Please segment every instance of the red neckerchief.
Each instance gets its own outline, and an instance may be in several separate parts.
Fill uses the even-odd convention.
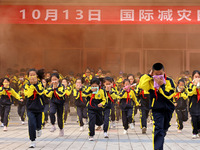
[[[82,91],[79,91],[80,95],[80,99],[84,104],[82,96]]]
[[[177,97],[176,102],[180,97],[180,93],[182,92],[178,92],[175,96],[172,97]]]
[[[107,94],[110,100],[114,103],[114,101],[110,95],[108,91],[107,90]]]
[[[144,97],[144,90],[142,90],[139,96],[142,95],[143,98],[146,99],[148,98],[146,97]]]
[[[59,101],[60,99],[60,98],[56,92],[56,89],[54,89],[54,93],[55,99],[56,97]]]
[[[33,99],[29,99],[31,100],[35,100],[37,95],[37,91],[34,89],[33,93],[34,97]]]
[[[91,104],[93,99],[95,95],[96,94],[92,94],[92,96],[91,96],[89,104],[94,108],[95,107],[91,105],[93,104]]]
[[[156,101],[158,97],[157,94],[157,89],[155,87],[155,91]]]
[[[7,91],[9,90],[5,90],[10,100],[11,97],[11,93],[9,92]]]
[[[130,99],[129,92],[130,94],[130,90],[128,93],[127,91],[127,94],[126,105]]]
[[[197,104],[199,102],[200,98],[200,94],[198,89],[196,89],[197,93]]]
[[[116,85],[116,84],[114,84],[113,86],[115,89]]]

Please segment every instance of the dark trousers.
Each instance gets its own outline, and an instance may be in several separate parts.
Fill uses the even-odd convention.
[[[166,135],[166,131],[167,133],[169,126],[170,128],[170,119],[171,121],[173,111],[169,110],[152,110],[153,117],[154,121],[153,130],[153,148],[156,150],[163,150],[164,138]]]
[[[77,113],[79,121],[80,126],[84,126],[83,119],[83,118],[87,118],[87,107],[77,107]]]
[[[192,119],[191,120],[193,128],[193,134],[198,134],[198,132],[200,129],[200,116],[192,115],[191,116]]]
[[[63,129],[64,125],[64,106],[62,104],[50,103],[50,116],[51,124],[54,125],[55,125],[56,118],[55,115],[57,112],[57,117],[58,127],[61,129]]]
[[[184,129],[183,128],[183,122],[188,120],[188,113],[187,109],[182,109],[184,110],[178,109],[176,109],[177,118],[178,128],[180,130]]]
[[[121,110],[118,104],[116,106],[116,121],[119,121],[121,114]]]
[[[42,112],[37,113],[28,111],[27,113],[28,119],[29,136],[29,137],[31,141],[35,141],[36,137],[36,130],[41,130],[42,120]]]
[[[64,118],[64,122],[68,121],[67,120],[68,115],[70,111],[70,108],[69,101],[66,101],[64,104],[65,111]]]
[[[48,121],[49,111],[49,104],[45,104],[44,109],[44,113],[45,117],[44,121]]]
[[[89,125],[89,136],[94,136],[95,134],[95,124],[99,126],[101,126],[103,124],[103,120],[102,111],[98,110],[88,109],[88,113]]]
[[[115,121],[115,105],[113,103],[113,106],[111,108],[111,121]]]
[[[103,125],[104,123],[103,128],[104,132],[107,132],[109,128],[110,122],[110,117],[111,109],[107,108],[106,107],[103,111]]]
[[[5,125],[3,126],[8,126],[9,119],[10,117],[9,116],[11,108],[11,105],[1,105],[0,110],[1,115],[0,113],[1,118],[1,122]]]
[[[139,108],[140,110],[140,123],[142,129],[144,127],[147,128],[147,120],[149,112],[149,111],[150,110],[145,107],[141,107]]]
[[[132,123],[133,118],[132,120],[133,115],[132,117],[133,113],[133,108],[129,108],[131,109],[127,109],[126,111],[122,110],[122,121],[124,129],[127,130],[129,127],[129,123]]]
[[[26,105],[18,105],[18,114],[20,117],[22,122],[23,121],[24,123],[26,115],[25,111],[26,109]]]

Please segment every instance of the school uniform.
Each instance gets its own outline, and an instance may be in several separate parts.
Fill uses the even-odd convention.
[[[188,98],[188,92],[186,88],[183,92],[178,92],[176,89],[176,92],[174,96],[174,103],[178,104],[177,105],[175,108],[176,113],[177,117],[178,129],[181,130],[183,129],[183,122],[188,120],[187,102]]]
[[[42,125],[45,125],[45,122],[49,121],[48,120],[49,115],[50,101],[50,100],[45,94],[43,95],[44,99],[44,124]],[[47,90],[46,87],[45,90]]]
[[[85,82],[84,83],[85,85],[89,85],[91,80],[92,80],[93,76],[92,78],[92,75],[88,76],[85,75],[87,74],[83,74],[83,77]]]
[[[9,122],[10,116],[9,117],[11,106],[13,103],[13,97],[17,99],[18,100],[20,100],[21,99],[19,94],[15,92],[15,90],[14,89],[9,87],[10,88],[0,87],[0,103],[1,107],[0,108],[0,112],[1,120],[4,125],[5,126],[7,127]]]
[[[200,89],[197,89],[196,86],[193,86],[191,93],[190,91],[189,94],[190,98],[191,96],[190,101],[189,110],[192,120],[191,120],[193,128],[193,134],[197,135],[199,133],[200,127]]]
[[[71,86],[67,86],[67,88],[65,90],[65,100],[66,98],[64,105],[65,112],[64,117],[64,122],[68,121],[67,120],[67,117],[70,112],[70,96],[72,92],[72,87]]]
[[[98,93],[97,94],[93,94],[93,92],[92,92],[90,87],[83,92],[86,96],[87,98],[87,102],[86,106],[88,111],[89,127],[89,136],[91,136],[91,137],[95,135],[95,123],[97,126],[101,126],[103,123],[103,115],[102,113],[103,109],[102,107],[98,107],[98,103],[99,105],[100,103],[104,106],[105,105],[107,101],[105,96],[104,91],[103,89],[99,89]]]
[[[75,101],[75,105],[77,109],[77,113],[80,127],[84,126],[83,119],[84,117],[86,120],[87,116],[87,110],[86,103],[87,103],[85,95],[83,93],[85,87],[82,87],[82,88],[78,90],[74,89],[73,90],[73,94]]]
[[[53,89],[53,86],[49,87],[46,92],[46,96],[50,98],[50,116],[51,124],[54,125],[55,125],[56,118],[55,115],[57,112],[57,119],[58,125],[61,130],[64,128],[64,114],[65,110],[64,112],[65,95],[66,94],[64,86],[61,84],[59,84],[57,88]]]
[[[111,88],[111,91],[107,91],[104,89],[103,89],[105,93],[105,96],[107,100],[107,102],[104,109],[103,110],[103,121],[104,121],[103,125],[104,123],[103,127],[104,133],[108,131],[110,124],[110,120],[113,121],[115,121],[115,118],[114,117],[110,119],[111,113],[113,111],[111,111],[115,106],[116,100],[117,102],[117,97],[118,97],[117,93],[114,88]]]
[[[25,120],[26,114],[26,99],[24,95],[20,90],[19,93],[19,94],[23,100],[22,102],[20,101],[18,102],[18,106],[17,111],[18,109],[18,115],[19,115],[22,122],[26,121]]]
[[[36,137],[36,131],[40,131],[42,126],[42,124],[44,120],[44,112],[43,114],[44,108],[44,99],[43,101],[44,88],[41,82],[39,80],[35,85],[29,83],[31,82],[28,82],[25,86],[24,90],[24,94],[26,98],[27,102],[26,105],[27,109],[28,123],[29,133],[29,137],[31,141],[35,141]]]
[[[126,91],[122,89],[119,94],[120,103],[120,107],[122,111],[122,121],[124,129],[125,130],[127,130],[129,128],[129,124],[132,123],[133,119],[133,106],[136,104],[137,107],[139,104],[137,101],[135,94],[135,93],[131,88],[130,91]]]
[[[149,92],[143,90],[138,88],[138,85],[136,88],[137,99],[139,103],[142,106],[139,106],[140,114],[140,125],[141,129],[145,127],[146,129],[147,127],[147,120],[150,108],[149,109],[150,97]]]
[[[145,74],[141,78],[140,77],[139,88],[149,92],[150,94],[150,108],[152,109],[152,113],[154,122],[153,129],[153,149],[157,149],[162,150],[163,148],[164,141],[164,137],[165,137],[169,127],[170,127],[170,121],[172,117],[173,112],[175,108],[173,101],[173,95],[175,91],[175,85],[172,79],[165,76],[165,78],[166,84],[161,85],[159,88],[159,89],[154,88],[154,81],[152,76]]]

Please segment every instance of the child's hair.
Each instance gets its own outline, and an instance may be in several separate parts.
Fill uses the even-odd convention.
[[[0,86],[3,86],[3,78],[0,78]]]
[[[67,78],[63,78],[62,81],[65,80],[68,82],[70,80]]]
[[[197,72],[200,76],[200,74],[199,70],[194,70],[192,74],[192,79]]]
[[[34,68],[31,69],[30,68],[27,74],[29,77],[29,73],[32,71],[35,71],[37,75],[40,80],[44,79],[45,75],[44,69],[37,70]]]
[[[77,78],[75,84],[77,81],[77,80],[81,80],[82,85],[84,83],[84,79],[81,77],[79,78]]]
[[[5,78],[2,79],[2,83],[5,81],[3,80],[8,80],[6,81],[10,82],[10,79],[5,77]]]
[[[123,73],[123,77],[126,78],[127,78],[127,73]]]
[[[129,82],[130,84],[130,80],[128,79],[124,79],[123,82],[124,85],[126,83],[124,82]]]
[[[95,83],[99,85],[100,85],[100,81],[99,78],[94,77],[90,82],[90,85],[95,84]]]
[[[185,81],[183,79],[179,79],[181,80],[178,80],[178,84],[181,82],[183,82],[185,87]]]
[[[135,82],[135,76],[132,74],[128,74],[127,76],[127,80],[131,75],[133,78]]]
[[[50,78],[51,80],[53,76],[54,76],[59,79],[59,74],[57,73],[52,73]]]
[[[163,64],[159,63],[155,63],[152,67],[153,70],[157,70],[158,71],[163,69],[164,71],[164,67]]]
[[[108,81],[112,83],[114,81],[113,78],[109,77],[105,77],[103,80],[104,84],[107,80]]]

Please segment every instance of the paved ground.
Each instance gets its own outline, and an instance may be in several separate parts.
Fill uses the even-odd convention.
[[[124,135],[121,120],[119,122],[116,129],[109,129],[109,139],[104,139],[103,135],[103,131],[97,131],[95,137],[95,141],[88,141],[88,134],[87,125],[85,131],[81,132],[79,131],[79,127],[76,121],[76,116],[69,116],[67,123],[64,128],[65,132],[65,137],[58,137],[59,132],[58,128],[54,133],[48,132],[51,126],[47,125],[45,129],[43,129],[43,133],[41,137],[37,139],[37,147],[34,149],[41,150],[39,149],[46,150],[67,150],[65,149],[74,150],[105,150],[103,149],[112,150],[119,150],[117,149],[126,150],[134,149],[137,150],[152,150],[152,126],[149,122],[148,127],[147,134],[141,134],[141,130],[139,126],[139,119],[137,114],[136,119],[136,125],[134,130],[129,130],[127,135]],[[27,122],[24,126],[20,124],[19,118],[16,113],[16,107],[13,105],[11,115],[10,125],[7,132],[3,132],[3,128],[0,128],[0,150],[23,150],[28,149],[30,143],[28,137],[28,133]],[[165,140],[164,150],[169,150],[194,150],[192,149],[200,150],[200,138],[195,140],[191,138],[192,134],[191,135],[192,128],[189,120],[184,124],[184,128],[182,133],[177,133],[175,122],[175,114],[172,120],[172,125],[169,130]]]

